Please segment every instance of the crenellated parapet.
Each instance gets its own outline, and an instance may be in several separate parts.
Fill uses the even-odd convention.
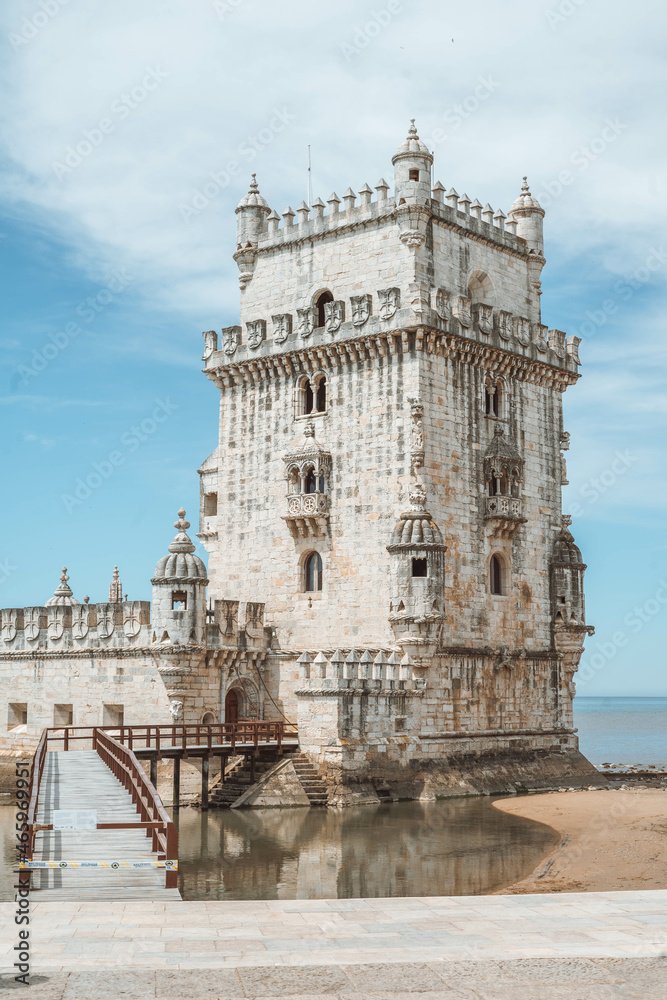
[[[391,649],[369,649],[357,650],[352,648],[329,651],[305,651],[298,657],[299,673],[297,696],[315,696],[330,697],[338,695],[372,694],[385,696],[410,694],[417,695],[423,692],[426,683],[418,676],[410,657]]]
[[[150,601],[125,601],[112,603],[64,605],[1,609],[0,650],[5,653],[21,652],[30,653],[38,651],[65,652],[90,649],[134,649],[152,644]]]

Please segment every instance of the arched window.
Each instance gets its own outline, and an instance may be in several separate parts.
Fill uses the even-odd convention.
[[[489,375],[485,382],[485,415],[502,419],[505,415],[504,411],[505,403],[505,387],[502,379],[493,380]]]
[[[495,469],[491,469],[491,474],[488,481],[488,495],[492,497],[498,495],[498,482]]]
[[[310,494],[315,493],[317,485],[316,480],[315,471],[313,467],[309,468],[306,476],[305,485],[305,493]]]
[[[305,383],[305,405],[304,414],[310,414],[313,410],[313,401],[314,401],[312,385],[308,378]]]
[[[304,588],[306,592],[314,592],[322,590],[322,561],[318,552],[310,552],[307,557],[304,564],[304,580],[305,586]]]
[[[321,374],[311,379],[305,375],[299,380],[298,387],[298,413],[301,415],[309,415],[313,413],[322,413],[326,412],[326,377]]]
[[[326,378],[322,376],[318,379],[315,400],[316,408],[317,412],[325,412],[326,408]]]
[[[324,327],[325,323],[325,312],[324,308],[325,304],[333,301],[333,294],[327,290],[320,293],[315,302],[316,316],[316,327]]]
[[[499,556],[494,554],[491,558],[489,572],[489,584],[491,594],[498,595],[503,595],[503,569],[501,560]]]

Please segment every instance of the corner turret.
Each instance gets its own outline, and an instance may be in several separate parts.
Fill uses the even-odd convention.
[[[546,213],[535,197],[531,194],[526,176],[524,176],[520,195],[511,206],[508,216],[508,220],[517,222],[516,235],[526,241],[529,250],[538,251],[539,255],[543,255],[543,220]]]
[[[405,140],[399,147],[393,157],[395,198],[397,206],[403,201],[407,204],[427,204],[432,196],[432,172],[433,156],[427,147],[419,138],[415,124],[415,120],[411,118],[411,126]]]
[[[176,645],[200,645],[204,643],[206,616],[206,587],[208,583],[206,566],[195,553],[195,547],[187,533],[190,523],[185,520],[185,510],[181,508],[178,513],[179,520],[173,524],[179,531],[169,547],[169,554],[159,559],[152,582],[152,623],[156,643],[166,642]]]

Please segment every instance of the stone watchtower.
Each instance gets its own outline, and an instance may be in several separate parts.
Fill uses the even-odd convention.
[[[581,558],[562,518],[562,392],[578,379],[578,339],[543,325],[540,306],[544,213],[525,181],[508,215],[432,180],[433,157],[413,124],[393,157],[393,196],[386,181],[331,197],[275,213],[261,195],[255,177],[237,209],[237,249],[241,291],[240,324],[204,334],[205,373],[220,391],[219,446],[201,467],[201,539],[209,554],[210,595],[219,602],[263,602],[271,643],[263,683],[272,696],[264,710],[299,720],[301,745],[323,768],[353,774],[405,774],[430,762],[481,755],[559,754],[572,768],[577,746],[571,723],[572,680],[589,627],[584,623]]]

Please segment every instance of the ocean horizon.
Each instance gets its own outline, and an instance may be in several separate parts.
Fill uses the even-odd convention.
[[[580,750],[594,765],[599,766],[605,763],[647,767],[651,765],[667,768],[667,697],[625,696],[591,696],[577,695],[574,700],[574,724],[578,731]]]

